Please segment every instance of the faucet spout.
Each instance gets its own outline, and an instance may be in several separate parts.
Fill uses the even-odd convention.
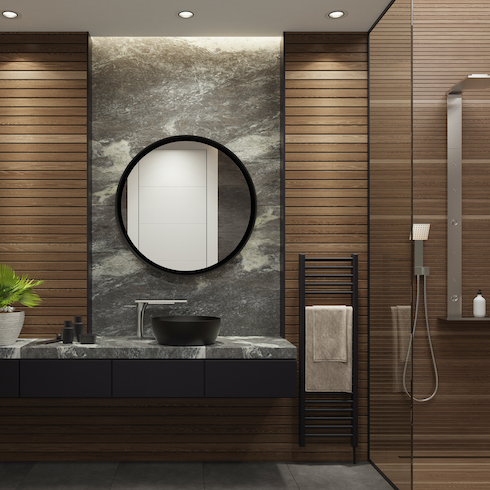
[[[174,305],[178,303],[187,303],[187,300],[134,300],[137,304],[137,338],[143,338],[143,334],[144,316],[146,309],[150,304],[152,305],[156,304],[161,305]]]

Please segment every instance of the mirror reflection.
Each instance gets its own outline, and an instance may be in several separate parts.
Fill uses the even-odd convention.
[[[163,140],[152,145],[139,154],[128,166],[119,185],[117,204],[120,229],[131,248],[141,258],[156,267],[175,272],[186,273],[200,272],[214,268],[234,256],[243,246],[250,235],[255,217],[255,194],[251,180],[244,166],[233,153],[218,144],[202,138],[192,137],[194,139],[171,141]]]

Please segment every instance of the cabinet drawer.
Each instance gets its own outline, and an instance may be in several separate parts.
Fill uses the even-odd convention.
[[[205,396],[210,397],[296,397],[296,360],[207,360],[205,371]]]
[[[0,360],[0,397],[19,397],[19,360]]]
[[[204,397],[204,361],[200,360],[113,360],[113,397]]]
[[[20,368],[20,397],[111,397],[111,360],[22,360]]]

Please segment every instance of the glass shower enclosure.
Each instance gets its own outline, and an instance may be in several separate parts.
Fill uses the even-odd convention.
[[[369,460],[401,490],[412,489],[412,399],[412,347],[411,342],[413,267],[411,238],[412,220],[412,119],[412,6],[410,0],[396,0],[369,34],[369,127],[370,142],[369,157],[369,257],[369,302],[370,306],[369,331],[369,415]]]

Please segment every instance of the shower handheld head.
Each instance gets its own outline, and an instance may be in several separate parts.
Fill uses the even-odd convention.
[[[421,240],[428,240],[430,228],[430,224],[413,224],[412,231],[412,232],[409,239],[414,241]]]
[[[423,266],[423,241],[428,240],[430,227],[430,224],[413,224],[412,231],[410,235],[410,240],[414,240],[414,274],[417,276],[429,276],[429,268]]]

